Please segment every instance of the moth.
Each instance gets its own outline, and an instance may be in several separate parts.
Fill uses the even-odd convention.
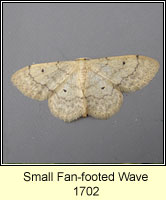
[[[87,117],[88,115],[99,119],[105,119],[109,118],[119,110],[122,104],[123,98],[123,92],[133,92],[142,88],[148,84],[153,79],[159,68],[159,63],[154,59],[149,57],[137,55],[126,55],[124,56],[108,57],[95,59],[81,58],[71,61],[61,61],[37,64],[27,66],[19,70],[11,76],[11,80],[16,87],[26,96],[41,101],[48,99],[48,105],[51,112],[54,116],[68,122],[75,120],[81,117]]]

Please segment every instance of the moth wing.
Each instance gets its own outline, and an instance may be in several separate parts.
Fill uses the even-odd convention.
[[[92,71],[89,70],[87,74],[87,77],[85,85],[85,95],[87,102],[87,111],[90,116],[101,119],[106,119],[110,117],[117,112],[120,108],[123,100],[123,96],[121,92],[115,88],[111,82],[105,79],[101,76]]]
[[[86,114],[86,105],[83,93],[80,86],[79,78],[79,74],[77,70],[69,76],[67,80],[66,80],[55,90],[53,94],[48,100],[48,105],[52,114],[56,117],[58,117],[63,120],[69,122],[75,120],[84,115],[85,112]]]
[[[76,61],[65,61],[63,62],[56,62],[46,63],[36,64],[29,66],[27,66],[19,70],[13,74],[11,80],[16,87],[26,96],[30,97],[30,98],[42,101],[48,98],[58,86],[60,86],[70,75],[74,70],[75,62]]]
[[[159,64],[155,59],[148,57],[136,55],[128,55],[126,56],[109,57],[98,59],[93,59],[88,61],[88,65],[89,69],[90,69],[96,73],[109,80],[123,92],[126,92],[135,91],[147,85],[153,78],[157,72],[159,68]]]

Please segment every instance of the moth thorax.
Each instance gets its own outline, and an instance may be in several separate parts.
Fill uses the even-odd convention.
[[[83,57],[81,58],[77,58],[76,61],[83,61],[91,59],[87,57]]]
[[[79,76],[81,87],[84,88],[86,76],[87,71],[86,66],[84,63],[85,62],[80,62],[80,71]]]

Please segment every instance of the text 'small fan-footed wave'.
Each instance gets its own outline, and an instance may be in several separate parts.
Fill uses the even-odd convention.
[[[140,89],[148,84],[153,79],[159,68],[159,63],[153,58],[137,55],[126,55],[124,56],[108,57],[96,59],[80,58],[73,61],[62,61],[47,63],[36,64],[27,66],[19,70],[13,74],[11,79],[14,85],[26,96],[40,101],[48,99],[48,103],[51,113],[55,116],[66,121],[70,122],[79,118],[89,115],[95,118],[102,119],[106,119],[110,117],[120,109],[123,99],[122,92],[132,92]]]

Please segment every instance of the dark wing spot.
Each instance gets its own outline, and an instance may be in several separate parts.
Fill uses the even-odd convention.
[[[105,87],[101,87],[102,91]]]
[[[44,72],[44,69],[42,69],[41,72]]]
[[[67,90],[65,89],[62,90],[65,92],[67,92]]]
[[[123,65],[125,65],[125,61],[123,61]]]

